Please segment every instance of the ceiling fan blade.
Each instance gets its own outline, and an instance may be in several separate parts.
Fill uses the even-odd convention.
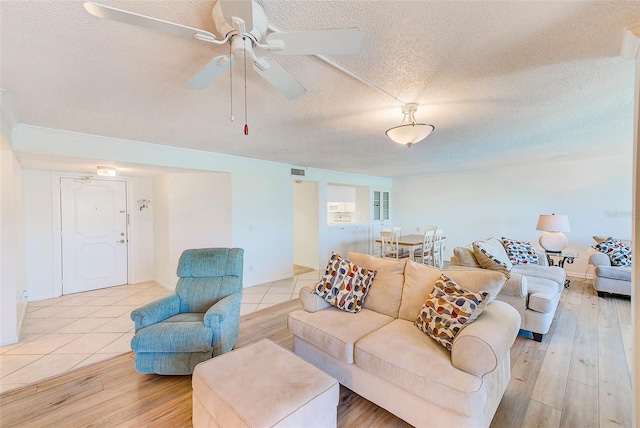
[[[283,94],[287,99],[294,99],[304,94],[306,90],[296,79],[278,64],[268,57],[263,57],[258,59],[261,64],[254,62],[254,70],[275,88]],[[265,68],[261,68],[263,64]]]
[[[182,86],[187,89],[203,89],[207,87],[218,77],[225,71],[228,69],[233,62],[233,59],[228,56],[217,56],[207,64],[195,75],[187,82]]]
[[[215,35],[207,31],[174,23],[143,15],[107,6],[92,2],[84,2],[84,8],[91,14],[95,16],[137,26],[152,29],[164,33],[192,39],[198,35],[203,39],[216,39]]]
[[[242,19],[245,24],[246,31],[250,32],[253,28],[253,0],[218,0],[218,4],[220,5],[223,15],[227,23],[232,24],[232,17],[236,17]]]
[[[351,54],[359,52],[362,44],[362,34],[358,28],[348,28],[344,29],[335,29],[291,32],[282,32],[270,33],[266,38],[266,43],[275,45],[280,44],[282,48],[268,49],[272,52],[277,54],[298,55],[331,54]]]

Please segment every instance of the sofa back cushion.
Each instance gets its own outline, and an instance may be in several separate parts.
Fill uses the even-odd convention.
[[[478,262],[475,256],[472,245],[461,247],[455,247],[453,251],[455,259],[456,259],[457,265],[461,266],[474,267],[478,268],[482,267]]]
[[[502,273],[484,269],[462,267],[442,270],[411,261],[407,261],[404,276],[405,280],[400,308],[397,318],[403,319],[412,322],[416,320],[425,301],[433,289],[437,280],[443,274],[450,278],[462,287],[473,292],[489,291],[490,295],[487,299],[487,305],[494,299],[503,287],[507,279]]]
[[[398,313],[400,306],[404,281],[404,274],[406,259],[402,260],[397,260],[385,259],[365,254],[349,252],[346,257],[359,266],[366,269],[376,271],[375,277],[365,301],[364,300],[363,308],[372,310],[398,319]]]
[[[489,239],[480,241],[476,241],[472,244],[474,253],[478,262],[483,268],[491,270],[496,270],[504,273],[509,278],[509,272],[513,266],[507,255],[506,251],[500,239],[495,237]]]

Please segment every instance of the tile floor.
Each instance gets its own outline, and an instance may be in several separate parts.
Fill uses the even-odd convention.
[[[0,347],[0,393],[31,384],[76,368],[104,360],[129,351],[134,326],[129,316],[133,309],[172,292],[153,282],[147,282],[67,295],[61,297],[31,302],[27,306],[27,312],[21,331],[21,338],[18,343]],[[317,281],[321,275],[317,270],[286,279],[245,288],[241,306],[241,315],[265,308],[281,302],[297,298],[300,288]]]

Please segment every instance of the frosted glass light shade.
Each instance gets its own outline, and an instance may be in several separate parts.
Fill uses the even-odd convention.
[[[400,144],[411,145],[421,141],[427,137],[434,129],[433,125],[421,124],[416,123],[416,124],[401,125],[390,129],[386,131],[386,135],[395,142]]]
[[[386,131],[386,135],[392,140],[397,143],[406,145],[408,147],[425,139],[435,128],[433,125],[422,123],[416,123],[414,114],[417,110],[417,104],[411,103],[403,106],[402,111],[404,115],[404,118],[401,125],[391,128]]]

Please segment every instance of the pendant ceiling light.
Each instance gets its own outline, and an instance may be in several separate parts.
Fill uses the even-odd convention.
[[[402,105],[402,113],[405,115],[401,125],[391,128],[386,131],[386,135],[392,140],[397,143],[406,145],[407,147],[411,147],[412,145],[425,139],[435,128],[433,125],[422,123],[417,123],[413,114],[417,111],[417,104],[413,103]]]

